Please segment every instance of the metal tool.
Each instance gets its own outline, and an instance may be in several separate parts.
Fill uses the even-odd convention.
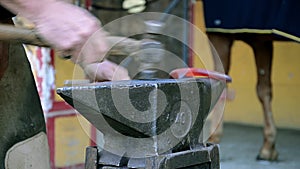
[[[170,72],[170,76],[173,78],[178,79],[186,77],[208,77],[213,79],[222,80],[228,82],[232,82],[232,78],[230,76],[213,71],[209,71],[204,69],[194,68],[179,68],[181,69],[176,69]]]
[[[162,32],[163,27],[164,29],[164,23],[154,20],[150,20],[148,21],[144,21],[144,23],[146,30],[145,29],[146,33],[145,32],[144,37],[141,41],[140,50],[137,55],[136,57],[139,62],[138,75],[137,73],[136,79],[156,79],[169,78],[169,75],[160,70],[160,64],[162,61],[164,57],[164,44],[162,44],[157,38]]]

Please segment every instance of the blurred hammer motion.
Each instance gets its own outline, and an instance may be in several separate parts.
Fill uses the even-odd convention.
[[[37,33],[35,29],[29,29],[17,27],[11,25],[5,24],[0,24],[0,41],[6,41],[17,42],[26,44],[39,46],[44,47],[51,47],[52,45],[47,42],[40,37]],[[140,41],[125,37],[111,36],[107,36],[107,41],[109,45],[113,47],[109,52],[109,54],[116,55],[127,55],[135,51],[139,50],[140,42]]]

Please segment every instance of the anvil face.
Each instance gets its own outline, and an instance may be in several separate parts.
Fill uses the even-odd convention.
[[[169,79],[147,80],[137,80],[110,82],[104,82],[67,87],[57,89],[57,93],[67,102],[72,106],[98,129],[104,133],[111,132],[117,132],[129,137],[138,138],[147,138],[166,134],[172,135],[172,139],[165,140],[166,143],[175,140],[181,140],[188,138],[189,142],[197,142],[205,120],[208,114],[219,98],[226,84],[222,81],[205,78],[194,79],[190,78],[182,79]]]

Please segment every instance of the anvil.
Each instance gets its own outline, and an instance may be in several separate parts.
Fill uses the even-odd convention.
[[[104,133],[104,137],[118,134],[117,138],[121,139],[125,137],[132,140],[126,142],[126,145],[118,145],[117,143],[109,146],[114,150],[121,149],[129,156],[131,153],[140,155],[146,152],[147,155],[163,153],[167,151],[177,152],[186,149],[196,147],[199,143],[199,139],[204,123],[205,119],[220,97],[226,85],[226,81],[208,78],[184,78],[180,79],[169,79],[135,80],[124,81],[104,82],[67,86],[57,89],[57,93],[98,129]],[[133,148],[132,152],[124,151],[124,146]],[[135,141],[141,139],[147,140],[141,144]],[[143,146],[150,145],[150,151]],[[116,138],[109,141],[116,141]]]

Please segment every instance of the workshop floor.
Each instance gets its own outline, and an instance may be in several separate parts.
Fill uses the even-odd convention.
[[[300,169],[300,130],[278,129],[277,144],[276,146],[279,153],[279,161],[270,163],[271,162],[260,162],[256,161],[256,157],[261,145],[263,140],[261,127],[255,127],[237,124],[227,123],[224,126],[224,134],[220,144],[221,169]]]

